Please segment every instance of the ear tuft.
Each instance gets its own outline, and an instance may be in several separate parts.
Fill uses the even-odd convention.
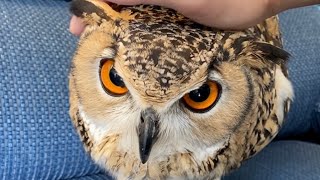
[[[125,20],[129,20],[133,18],[133,17],[130,12],[126,11],[122,12],[118,12],[113,9],[106,3],[102,1],[98,0],[73,0],[71,3],[70,8],[70,12],[76,16],[84,19],[85,23],[90,24],[100,24],[102,19],[106,21]]]
[[[278,64],[286,64],[290,56],[290,54],[286,51],[281,48],[278,47],[268,43],[260,42],[255,42],[254,45],[256,50],[260,50],[267,59],[272,61]]]

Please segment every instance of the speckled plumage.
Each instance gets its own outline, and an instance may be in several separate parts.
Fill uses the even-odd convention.
[[[88,25],[80,40],[78,49],[74,57],[70,78],[70,114],[84,144],[86,149],[94,160],[118,179],[218,179],[224,174],[235,168],[239,167],[241,163],[261,150],[274,138],[282,124],[293,96],[292,88],[288,77],[286,65],[289,54],[282,49],[277,17],[272,17],[257,26],[241,31],[223,31],[203,26],[193,22],[172,10],[156,6],[139,5],[141,6],[115,7],[113,11],[108,5],[95,0],[75,0],[71,6],[71,11],[76,15],[83,18]],[[152,150],[148,162],[144,165],[139,158],[137,129],[142,111],[151,106],[159,115],[159,137]],[[204,113],[194,113],[185,108],[180,100],[183,95],[201,86],[208,80],[214,80],[222,86],[221,96],[215,107]],[[114,68],[123,79],[130,92],[120,97],[112,97],[103,90],[99,77],[100,61],[105,58],[115,60]]]

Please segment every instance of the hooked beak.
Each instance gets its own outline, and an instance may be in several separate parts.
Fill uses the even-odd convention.
[[[141,119],[140,123],[138,127],[139,143],[139,149],[141,162],[144,164],[147,162],[152,148],[157,139],[159,130],[158,125],[159,118],[156,113],[154,109],[150,108],[147,109],[141,113]]]

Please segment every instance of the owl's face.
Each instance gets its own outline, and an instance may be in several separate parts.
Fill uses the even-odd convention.
[[[255,135],[253,124],[261,130],[267,129],[269,134],[265,133],[259,146],[264,146],[273,138],[282,122],[287,102],[292,96],[291,85],[281,64],[285,61],[287,54],[281,49],[266,43],[255,37],[254,31],[235,32],[219,32],[193,23],[172,11],[150,6],[126,7],[132,12],[124,11],[117,13],[97,1],[86,2],[87,9],[74,5],[76,15],[84,17],[88,25],[80,40],[79,46],[74,58],[70,81],[71,99],[71,114],[79,127],[79,120],[83,121],[82,131],[86,130],[85,143],[93,158],[101,165],[112,171],[119,177],[127,177],[139,174],[143,177],[147,174],[151,177],[161,177],[160,173],[166,167],[167,176],[179,176],[193,167],[200,167],[202,162],[214,161],[221,150],[228,149],[240,153],[230,162],[244,159],[252,154],[245,154],[251,144],[258,144],[259,140],[251,142],[250,138]],[[207,164],[203,166],[210,174],[213,168]],[[260,121],[268,122],[260,125]],[[277,52],[270,55],[270,51]]]

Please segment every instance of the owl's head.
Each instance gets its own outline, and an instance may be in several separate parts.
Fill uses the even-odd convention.
[[[73,2],[71,10],[75,15],[81,17],[87,26],[80,39],[79,46],[74,57],[70,80],[71,100],[71,113],[77,124],[81,120],[84,125],[81,130],[86,132],[85,141],[90,141],[89,149],[94,159],[114,172],[126,172],[118,166],[130,166],[123,161],[138,163],[137,168],[131,168],[132,172],[140,172],[146,163],[150,174],[156,173],[156,169],[177,169],[174,173],[188,171],[188,167],[201,167],[203,162],[215,163],[211,169],[221,164],[233,166],[244,159],[254,154],[267,144],[275,135],[280,127],[292,96],[292,89],[286,73],[286,64],[288,53],[276,46],[279,42],[277,22],[273,20],[257,27],[238,32],[219,31],[195,23],[172,10],[151,6],[117,7],[113,9],[105,3],[95,0],[78,0]],[[181,164],[176,167],[174,163]],[[205,169],[209,172],[210,168]]]

